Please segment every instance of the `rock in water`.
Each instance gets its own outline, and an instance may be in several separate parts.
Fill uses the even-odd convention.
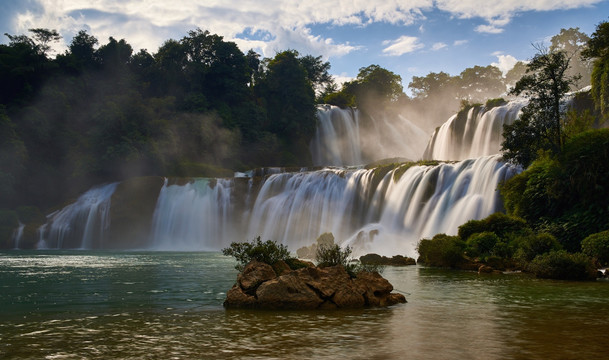
[[[237,277],[237,283],[228,291],[224,306],[230,308],[283,309],[314,309],[355,308],[367,306],[387,306],[407,302],[402,294],[392,293],[393,286],[378,273],[361,272],[353,280],[341,265],[337,266],[321,268],[312,266],[289,271],[283,271],[279,277],[271,265],[254,261],[249,263]]]

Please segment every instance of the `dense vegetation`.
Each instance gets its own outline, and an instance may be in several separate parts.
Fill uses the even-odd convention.
[[[0,77],[3,81],[0,97],[0,207],[11,208],[24,204],[31,204],[46,208],[64,201],[67,194],[76,194],[96,183],[121,180],[133,176],[151,175],[180,176],[224,176],[258,166],[309,165],[308,143],[316,128],[315,89],[330,84],[329,65],[318,57],[302,56],[295,51],[282,51],[271,59],[262,59],[254,52],[242,53],[233,42],[224,41],[222,37],[198,29],[179,40],[168,40],[153,55],[144,49],[136,53],[126,41],[112,38],[98,48],[98,39],[83,30],[74,37],[67,51],[53,59],[49,57],[50,44],[60,38],[55,31],[32,28],[32,37],[7,35],[11,43],[0,46]]]
[[[528,95],[529,102],[513,125],[505,126],[503,149],[505,158],[526,168],[523,172],[505,182],[500,189],[508,215],[499,213],[482,220],[472,220],[461,226],[457,236],[440,234],[431,239],[422,239],[418,246],[421,262],[429,265],[456,268],[475,268],[482,264],[498,269],[523,269],[540,277],[576,280],[596,278],[596,268],[607,265],[609,250],[609,129],[590,130],[594,117],[588,112],[566,112],[565,95],[576,80],[571,71],[569,55],[562,49],[541,50],[526,67],[526,74],[515,84],[514,93]],[[593,98],[600,118],[606,116],[602,105],[604,86],[595,79],[606,65],[609,46],[607,39],[607,23],[600,23],[582,54],[595,57],[592,84]]]

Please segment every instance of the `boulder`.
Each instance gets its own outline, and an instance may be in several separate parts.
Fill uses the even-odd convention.
[[[279,277],[271,265],[254,261],[245,266],[243,272],[238,275],[237,282],[233,288],[228,291],[224,306],[228,308],[290,309],[320,309],[357,308],[367,306],[386,306],[406,302],[405,296],[390,292],[394,289],[389,282],[377,273],[360,272],[354,280],[348,274],[343,266],[337,266],[321,268],[310,266],[294,270],[287,271],[283,265],[274,264],[275,268],[282,269]]]
[[[266,281],[276,278],[277,276],[275,272],[271,266],[265,263],[260,262],[256,261],[252,261],[246,265],[243,271],[238,274],[237,281],[238,285],[247,293],[253,295],[259,285]]]
[[[256,291],[256,295],[259,307],[267,309],[314,309],[324,302],[315,291],[308,287],[305,282],[301,279],[293,272],[268,281],[261,284]]]

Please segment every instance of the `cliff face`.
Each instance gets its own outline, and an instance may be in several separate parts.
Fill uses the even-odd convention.
[[[387,280],[377,273],[360,272],[353,280],[342,266],[320,268],[311,266],[295,270],[288,270],[284,267],[275,265],[275,269],[285,269],[278,274],[269,264],[253,261],[248,264],[238,276],[237,282],[228,293],[224,305],[227,308],[286,309],[321,309],[354,308],[369,306],[387,306],[406,302],[405,296],[397,293],[392,293],[393,287]]]

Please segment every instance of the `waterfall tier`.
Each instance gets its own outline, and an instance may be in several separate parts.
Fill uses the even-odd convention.
[[[335,106],[325,105],[319,105],[317,115],[319,122],[315,135],[310,145],[310,149],[314,165],[319,166],[345,166],[360,165],[387,158],[399,157],[414,160],[418,160],[422,155],[428,136],[424,131],[400,114],[391,115],[387,114],[364,115],[359,110],[351,108],[343,109]]]
[[[466,112],[461,112],[453,116],[434,132],[423,155],[423,159],[446,160],[461,160],[496,154],[500,152],[504,124],[512,124],[519,114],[520,109],[526,105],[526,100],[516,100],[487,110],[484,106],[474,106]]]
[[[496,190],[498,184],[515,174],[519,170],[502,162],[499,156],[490,156],[473,160],[429,166],[416,166],[409,164],[368,169],[349,169],[327,168],[322,170],[272,174],[263,177],[224,179],[196,179],[180,184],[169,184],[168,180],[155,195],[157,199],[148,241],[143,247],[152,250],[218,250],[234,241],[244,241],[258,236],[285,244],[293,251],[302,246],[309,245],[322,233],[332,232],[339,243],[352,245],[355,253],[374,252],[388,255],[399,253],[414,256],[418,239],[440,233],[455,234],[458,226],[470,219],[479,219],[503,209]],[[74,203],[49,216],[49,223],[43,226],[41,245],[50,248],[103,248],[108,242],[107,236],[120,236],[116,231],[107,231],[113,221],[108,212],[116,183],[89,190]]]

